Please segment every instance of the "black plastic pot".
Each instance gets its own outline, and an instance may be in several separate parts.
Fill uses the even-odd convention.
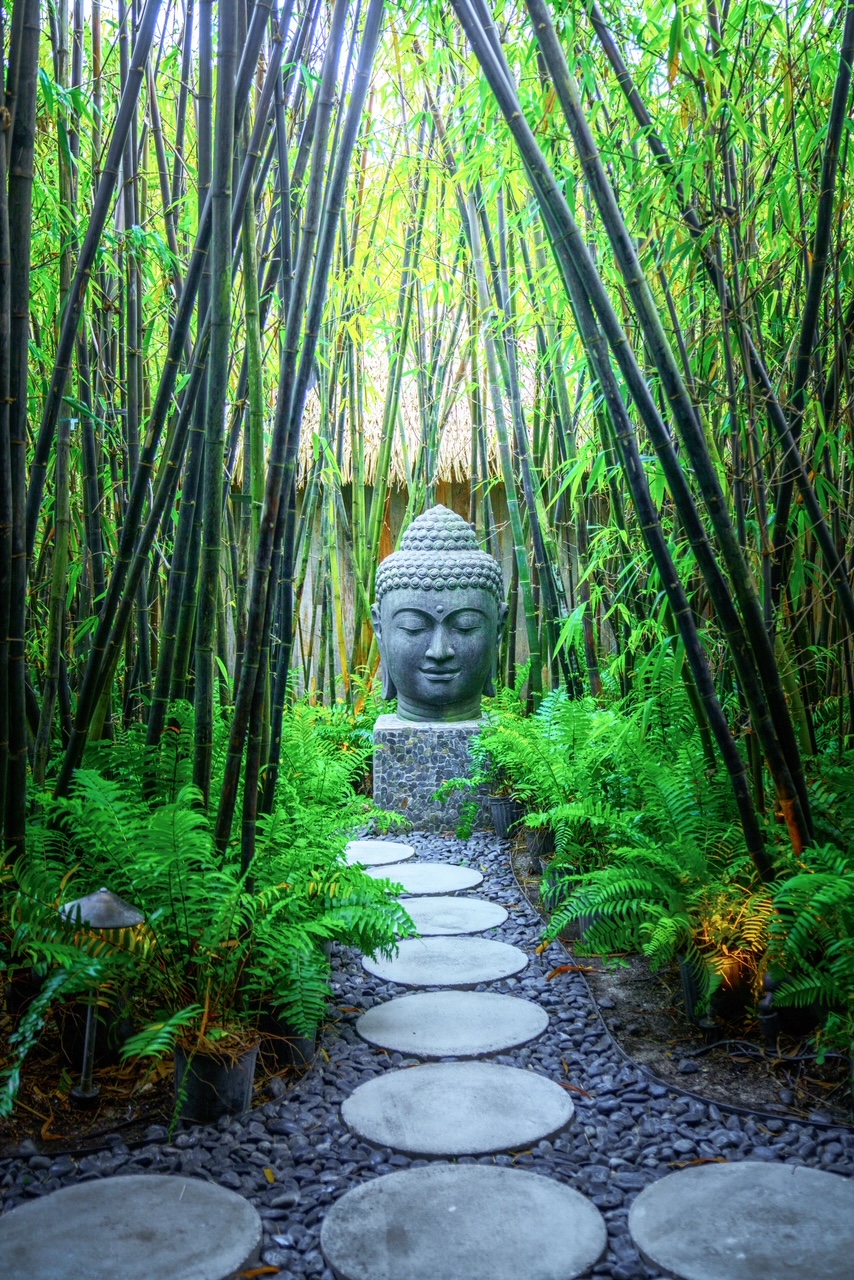
[[[16,970],[6,970],[4,986],[4,1000],[6,1012],[15,1020],[23,1016],[34,999],[40,994],[44,984],[44,979],[38,976],[32,968]]]
[[[684,957],[680,961],[680,976],[685,1007],[688,1018],[697,1025],[703,1015],[697,1012],[704,994],[702,976],[695,963]]]
[[[549,859],[555,850],[555,841],[554,832],[548,827],[525,827],[525,836],[529,855],[533,858]]]
[[[513,797],[499,796],[489,796],[488,801],[493,824],[496,834],[500,837],[505,838],[509,836],[511,826],[520,820],[523,811],[519,801]]]
[[[175,1085],[177,1119],[191,1123],[214,1123],[224,1115],[243,1116],[251,1106],[255,1070],[259,1048],[257,1044],[235,1059],[230,1055],[196,1051],[189,1055],[180,1045],[175,1050]]]
[[[799,1006],[777,1005],[775,998],[775,992],[782,982],[783,978],[772,978],[770,974],[766,974],[763,980],[764,993],[760,1000],[758,1008],[760,1025],[767,1040],[781,1033],[794,1036],[801,1037],[811,1034],[821,1022],[823,1012],[818,1004]]]
[[[262,1037],[261,1051],[265,1066],[276,1071],[288,1069],[303,1070],[310,1066],[315,1057],[317,1041],[317,1029],[309,1037],[297,1031],[285,1020],[280,1018],[270,1010],[265,1010],[258,1019],[258,1030]]]
[[[584,914],[571,921],[567,927],[560,936],[568,941],[584,941],[586,930],[589,930],[599,917],[599,912],[594,912],[589,914]]]

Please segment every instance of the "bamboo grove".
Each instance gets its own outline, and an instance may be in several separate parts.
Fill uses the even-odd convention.
[[[218,848],[237,840],[249,865],[258,814],[273,805],[285,704],[293,691],[355,705],[378,670],[369,617],[376,565],[415,514],[452,492],[488,550],[504,555],[511,617],[499,674],[534,706],[550,686],[599,697],[608,678],[630,689],[639,664],[666,652],[687,689],[710,766],[729,773],[749,854],[763,878],[774,875],[765,819],[774,814],[796,853],[813,839],[809,767],[820,740],[845,751],[854,728],[852,541],[854,270],[849,182],[854,4],[679,1],[673,5],[407,0],[4,0],[0,210],[0,803],[6,847],[21,849],[29,810],[45,785],[63,795],[89,744],[138,724],[156,755],[177,701],[194,705],[194,779],[215,818]],[[213,752],[224,754],[222,791],[211,793]]]

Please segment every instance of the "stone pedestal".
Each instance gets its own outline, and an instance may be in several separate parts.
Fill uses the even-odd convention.
[[[374,733],[373,795],[376,806],[403,814],[416,830],[445,833],[453,832],[458,824],[462,805],[473,796],[470,792],[456,792],[445,804],[431,799],[441,784],[453,778],[470,776],[473,770],[469,747],[471,740],[481,727],[481,720],[450,722],[419,722],[403,720],[396,715],[383,715],[376,721]],[[484,793],[479,795],[479,814],[474,827],[481,829],[492,824]]]

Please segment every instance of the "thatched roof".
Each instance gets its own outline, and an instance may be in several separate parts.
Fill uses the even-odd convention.
[[[440,442],[437,480],[447,483],[466,483],[470,477],[472,432],[469,393],[471,371],[466,344],[460,342],[462,354],[449,376],[447,394],[440,403]],[[389,482],[396,487],[407,487],[407,471],[419,453],[421,441],[421,419],[417,374],[408,367],[403,375],[398,420],[393,443]],[[364,441],[366,481],[371,485],[375,482],[388,377],[388,360],[384,357],[368,357],[363,360],[364,394]],[[320,399],[316,389],[309,394],[303,420],[299,475],[300,487],[305,484],[315,462],[315,439],[320,429]],[[489,468],[491,476],[501,476],[491,397],[485,397]],[[528,359],[521,368],[523,405],[530,433],[534,397],[535,375]],[[341,470],[344,483],[352,481],[350,427],[345,420]],[[512,429],[509,405],[504,404],[508,430]]]

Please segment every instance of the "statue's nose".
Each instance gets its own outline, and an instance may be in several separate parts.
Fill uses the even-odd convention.
[[[439,624],[433,630],[430,644],[424,656],[435,661],[440,661],[454,656],[454,651],[450,644],[446,629]]]

